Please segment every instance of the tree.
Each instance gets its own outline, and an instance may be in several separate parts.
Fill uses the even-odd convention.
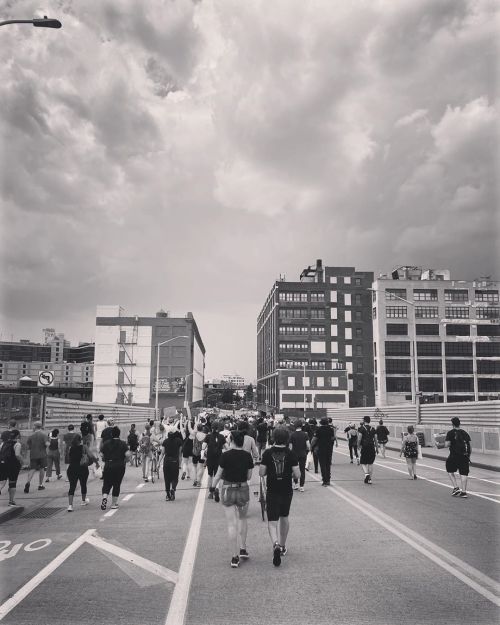
[[[221,401],[224,403],[229,404],[233,403],[235,401],[234,396],[234,390],[230,388],[225,388],[222,393]]]
[[[253,402],[254,396],[254,389],[252,384],[250,384],[246,387],[245,392],[245,400],[248,402]]]

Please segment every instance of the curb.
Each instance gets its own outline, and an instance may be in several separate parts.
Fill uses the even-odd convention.
[[[1,524],[19,516],[23,513],[25,509],[24,506],[16,506],[14,507],[10,507],[0,513],[0,524]]]

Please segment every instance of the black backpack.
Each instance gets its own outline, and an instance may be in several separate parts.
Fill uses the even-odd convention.
[[[216,456],[221,454],[225,443],[225,440],[223,436],[217,433],[212,432],[212,433],[208,435],[206,439],[207,445],[207,453],[211,456]]]
[[[468,449],[467,442],[461,430],[455,430],[454,439],[452,442],[452,452],[457,455],[461,455],[466,456],[468,455]]]
[[[0,463],[6,464],[15,457],[15,453],[14,449],[15,441],[13,440],[6,440],[2,445],[0,449]]]

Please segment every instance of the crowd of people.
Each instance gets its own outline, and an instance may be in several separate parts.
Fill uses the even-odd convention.
[[[149,420],[138,429],[134,423],[126,432],[115,425],[114,419],[87,415],[77,429],[71,423],[62,437],[58,428],[46,433],[41,422],[35,422],[26,443],[29,454],[29,466],[23,492],[29,494],[33,477],[38,476],[38,490],[44,490],[54,471],[56,480],[63,479],[62,466],[66,463],[66,480],[68,484],[68,512],[72,512],[76,490],[79,485],[82,506],[88,506],[87,485],[91,470],[102,481],[100,509],[106,510],[111,493],[111,509],[117,509],[121,485],[128,464],[142,467],[142,478],[146,483],[152,479],[155,465],[162,471],[166,502],[175,502],[178,480],[192,480],[193,488],[200,488],[206,467],[207,475],[207,498],[223,504],[227,522],[232,568],[249,557],[246,543],[250,480],[255,465],[259,466],[259,478],[265,482],[267,520],[275,566],[280,566],[282,557],[287,554],[286,544],[293,491],[304,492],[307,471],[321,472],[322,486],[330,487],[333,449],[338,444],[337,431],[330,418],[286,420],[282,415],[254,417],[203,413],[194,418],[188,407],[186,415],[179,411],[177,415],[157,421]],[[344,429],[351,463],[356,462],[363,470],[365,484],[372,484],[374,462],[378,453],[384,458],[389,431],[382,421],[374,428],[368,415],[359,424],[351,423]],[[467,484],[471,451],[470,435],[460,427],[460,420],[455,416],[445,442],[450,452],[446,465],[454,497],[467,498]],[[17,506],[15,499],[18,478],[23,462],[21,435],[15,421],[11,421],[7,430],[1,433],[0,458],[0,493],[8,481],[9,506]],[[411,424],[402,438],[400,453],[406,460],[410,480],[417,480],[416,466],[419,455],[419,441]],[[459,472],[460,487],[456,476]]]

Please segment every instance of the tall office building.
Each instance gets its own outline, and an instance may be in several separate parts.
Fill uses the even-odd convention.
[[[405,266],[397,269],[390,275],[382,275],[373,284],[374,365],[376,380],[376,405],[398,404],[415,400],[416,394],[422,401],[453,402],[494,399],[500,398],[500,327],[499,282],[483,279],[472,281],[452,280],[448,270],[436,270]]]
[[[203,396],[205,357],[205,348],[192,313],[188,313],[183,317],[171,317],[162,310],[153,317],[127,316],[121,306],[97,306],[93,400],[97,402],[134,404],[154,407],[156,398],[156,382],[158,378],[158,405],[160,409],[164,407],[182,407],[185,398],[192,404],[201,404]]]
[[[359,272],[353,267],[324,267],[319,259],[314,268],[308,267],[302,271],[299,281],[289,282],[281,279],[275,282],[258,317],[257,324],[257,395],[259,403],[266,403],[275,411],[297,415],[309,410],[317,416],[326,413],[326,409],[335,407],[373,405],[374,401],[371,308],[371,296],[368,290],[373,282],[373,272]]]

